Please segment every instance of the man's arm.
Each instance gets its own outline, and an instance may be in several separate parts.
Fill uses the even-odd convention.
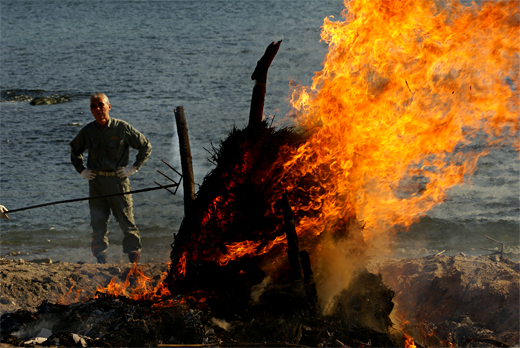
[[[127,141],[130,147],[134,148],[138,151],[135,162],[134,161],[133,167],[138,171],[144,163],[148,160],[150,156],[152,151],[152,147],[148,139],[141,133],[131,126],[129,125],[127,134],[128,138]]]
[[[96,172],[92,171],[84,166],[83,154],[86,149],[86,141],[83,130],[72,140],[71,144],[71,161],[75,168],[81,176],[89,180],[93,180],[96,176]]]
[[[76,137],[72,140],[70,144],[71,148],[71,162],[75,168],[77,172],[81,174],[86,168],[84,164],[83,155],[86,149],[86,140],[84,136],[83,131],[80,131]]]

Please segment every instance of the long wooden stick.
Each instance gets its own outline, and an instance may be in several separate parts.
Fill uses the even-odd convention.
[[[137,190],[121,193],[109,194],[100,196],[90,197],[79,198],[53,202],[47,203],[11,210],[6,211],[5,213],[8,214],[21,211],[33,209],[47,206],[59,204],[76,202],[80,201],[97,199],[125,195],[150,191],[178,186],[180,184],[171,184],[162,186],[143,189]]]
[[[183,108],[182,106],[178,106],[175,110],[175,114],[180,150],[182,173],[183,178],[184,200],[184,204],[185,216],[190,216],[191,208],[192,204],[195,199],[195,193],[194,178],[192,164],[191,150],[189,141],[188,130]]]

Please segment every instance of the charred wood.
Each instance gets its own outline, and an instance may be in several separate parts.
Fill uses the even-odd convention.
[[[471,338],[467,340],[467,342],[468,346],[471,342],[481,342],[489,344],[493,346],[500,347],[511,347],[507,344],[493,339],[485,338]]]
[[[302,268],[304,279],[304,284],[307,300],[309,304],[309,309],[311,317],[316,317],[319,311],[318,304],[318,298],[316,286],[314,279],[313,273],[311,267],[310,259],[309,255],[307,251],[304,250],[300,252],[300,260]]]
[[[290,205],[287,192],[285,192],[282,196],[283,213],[284,217],[286,234],[288,247],[288,254],[291,271],[294,280],[299,281],[303,280],[303,273],[300,259],[300,255],[297,236],[295,229],[294,218],[294,214]]]
[[[311,305],[310,305],[306,294],[306,290],[304,284],[304,280],[301,262],[300,259],[300,254],[297,236],[294,221],[294,214],[290,205],[287,192],[282,194],[282,206],[285,224],[285,229],[288,247],[288,255],[292,278],[292,286],[298,300],[301,301],[302,306],[310,309]],[[312,312],[307,313],[312,315]]]
[[[180,153],[183,178],[184,202],[185,216],[191,216],[191,208],[195,199],[195,192],[191,150],[189,141],[188,130],[183,108],[182,106],[178,106],[175,110],[175,115],[179,140]]]
[[[248,127],[258,126],[262,122],[266,87],[267,76],[268,70],[273,60],[279,49],[281,42],[281,41],[271,43],[267,48],[263,56],[257,63],[255,70],[250,78],[255,81],[255,85],[253,89],[250,110]]]

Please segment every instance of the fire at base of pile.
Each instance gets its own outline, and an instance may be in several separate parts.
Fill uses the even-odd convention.
[[[262,296],[257,290],[252,294],[246,315],[227,321],[208,308],[197,309],[189,296],[183,297],[189,302],[181,303],[178,295],[177,306],[164,308],[152,307],[159,303],[141,300],[135,302],[125,297],[104,296],[81,303],[62,305],[44,303],[39,307],[3,315],[0,321],[3,344],[20,345],[37,337],[52,334],[48,341],[40,339],[40,344],[53,345],[59,341],[61,346],[134,346],[156,346],[162,342],[168,344],[247,345],[251,343],[266,346],[263,342],[276,336],[278,340],[301,336],[299,344],[310,346],[337,346],[340,342],[353,346],[371,342],[373,346],[384,346],[384,335],[357,322],[378,322],[367,318],[367,306],[376,307],[377,295],[384,294],[384,285],[379,292],[375,285],[370,293],[359,294],[364,279],[372,284],[381,284],[374,274],[364,273],[351,283],[358,284],[342,294],[343,300],[333,309],[348,308],[342,314],[299,319],[288,311],[293,303],[272,300],[275,298],[288,298],[292,290],[288,287],[278,295],[273,283],[267,283]],[[393,312],[406,312],[404,319],[410,321],[401,328],[413,336],[416,347],[425,346],[518,346],[519,336],[518,323],[520,262],[486,256],[432,256],[413,259],[388,259],[372,264],[371,272],[381,272],[383,279],[399,294],[392,300],[398,304]],[[27,265],[20,269],[8,268],[13,274],[30,271]],[[404,341],[397,338],[395,346],[404,346]],[[391,333],[399,335],[401,324]],[[54,297],[54,293],[47,293],[45,297]],[[484,309],[474,303],[487,305]],[[13,282],[14,287],[24,283]],[[261,342],[255,340],[264,335]],[[265,328],[274,328],[271,333]],[[286,345],[283,340],[278,346]]]
[[[171,307],[152,309],[152,301],[134,301],[122,296],[104,296],[84,302],[67,305],[60,305],[43,302],[35,312],[23,310],[1,316],[2,342],[16,346],[25,346],[36,344],[47,346],[54,345],[82,347],[93,346],[156,346],[160,344],[198,344],[219,345],[248,344],[263,345],[273,343],[283,346],[287,343],[298,344],[303,346],[336,345],[340,342],[349,345],[369,344],[375,346],[396,346],[388,334],[366,327],[365,322],[376,323],[382,327],[387,325],[388,312],[381,310],[381,306],[388,306],[394,293],[382,283],[380,276],[363,272],[357,279],[357,285],[342,292],[330,315],[310,318],[302,311],[294,310],[302,307],[289,287],[266,285],[265,291],[258,298],[253,293],[249,304],[240,315],[232,313],[218,315],[209,308],[198,308],[188,301]],[[46,331],[53,334],[46,339],[35,340],[34,338],[44,335]]]

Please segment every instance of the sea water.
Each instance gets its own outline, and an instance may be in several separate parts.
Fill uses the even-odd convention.
[[[250,78],[258,61],[271,41],[283,40],[269,71],[264,113],[280,120],[288,111],[288,95],[291,79],[307,85],[320,67],[328,47],[319,39],[324,17],[339,17],[344,7],[341,0],[300,1],[202,1],[19,1],[3,0],[0,4],[0,92],[0,203],[11,210],[46,203],[88,196],[88,183],[70,165],[69,143],[82,127],[93,119],[89,109],[89,96],[94,92],[104,92],[109,96],[112,107],[111,116],[125,120],[146,135],[153,145],[152,156],[139,172],[131,178],[132,189],[136,190],[170,183],[157,170],[175,179],[179,177],[161,161],[164,160],[180,171],[178,140],[174,119],[174,108],[183,106],[188,124],[196,186],[213,167],[209,152],[235,127],[246,126],[253,83]],[[512,148],[498,147],[479,160],[479,168],[470,183],[452,189],[445,203],[436,207],[407,231],[398,231],[394,249],[398,255],[410,257],[440,252],[473,254],[486,253],[480,247],[495,248],[500,246],[482,235],[505,242],[506,257],[519,258],[520,201],[520,188],[518,155]],[[93,262],[90,250],[91,228],[87,201],[54,205],[10,214],[11,220],[0,220],[0,256],[30,259],[49,257],[54,261]],[[166,261],[173,238],[183,218],[182,188],[175,196],[161,189],[133,195],[135,219],[141,232],[143,244],[142,261]],[[127,261],[121,246],[122,234],[113,217],[109,225],[109,262]],[[69,96],[71,101],[52,105],[30,105],[33,97]]]

